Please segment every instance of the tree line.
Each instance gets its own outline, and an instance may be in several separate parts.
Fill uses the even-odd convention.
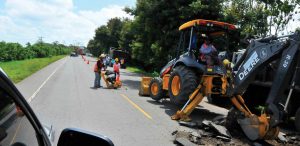
[[[25,47],[18,43],[14,43],[6,42],[2,41],[1,43],[0,41],[0,61],[6,61],[21,60],[34,58],[38,58],[49,57],[59,55],[63,55],[67,54],[71,52],[72,48],[64,45],[57,42],[52,43],[45,43],[42,41],[37,41],[39,42],[33,44],[27,43]]]
[[[107,53],[110,47],[120,48],[129,52],[132,58],[131,63],[141,66],[148,71],[153,70],[159,70],[167,61],[171,59],[175,51],[179,38],[179,34],[178,27],[185,22],[195,19],[205,19],[221,21],[235,24],[240,30],[240,39],[247,35],[263,37],[272,33],[276,34],[285,29],[286,24],[291,21],[299,21],[294,19],[293,15],[297,14],[296,8],[299,9],[299,4],[300,0],[212,0],[179,0],[175,1],[157,0],[137,0],[136,6],[132,8],[127,7],[123,10],[132,15],[134,19],[118,18],[114,18],[109,20],[106,25],[102,25],[95,30],[95,35],[88,43],[87,47],[93,55],[97,56],[101,53]]]

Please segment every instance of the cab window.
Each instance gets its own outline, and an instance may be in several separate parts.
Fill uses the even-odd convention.
[[[24,115],[22,111],[19,107],[15,105],[13,98],[7,94],[0,86],[0,146],[38,146],[38,144],[36,136],[35,131],[28,119]]]

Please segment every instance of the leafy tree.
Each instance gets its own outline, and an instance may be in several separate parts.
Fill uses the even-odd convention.
[[[212,20],[222,20],[223,16],[222,9],[224,9],[224,5],[222,4],[226,1],[224,0],[213,0],[215,1],[207,0],[196,0],[189,5],[192,9],[194,14],[202,14],[197,18]]]
[[[300,0],[262,0],[265,4],[270,16],[270,19],[269,24],[270,28],[269,30],[271,34],[271,26],[274,26],[275,28],[275,35],[279,34],[278,33],[278,31],[280,31],[284,30],[285,26],[292,20],[293,16],[294,15],[298,13],[295,9],[300,4]]]
[[[137,0],[136,8],[132,9],[126,8],[125,10],[129,12],[135,16],[135,18],[131,24],[131,25],[136,31],[134,38],[131,45],[131,54],[133,59],[137,62],[143,65],[146,69],[150,68],[151,69],[155,68],[158,69],[162,67],[175,53],[175,51],[179,37],[178,27],[187,21],[195,19],[217,19],[221,16],[222,0],[211,1],[207,0],[188,0],[170,1],[144,0]]]
[[[264,3],[260,2],[261,1],[249,0],[229,0],[224,3],[224,21],[229,22],[235,24],[239,27],[242,32],[242,35],[250,34],[251,35],[266,35],[268,28],[267,18],[268,16],[265,7]]]
[[[111,18],[107,23],[107,25],[103,25],[99,27],[95,30],[95,35],[93,39],[88,42],[87,48],[93,55],[98,56],[101,54],[99,53],[107,53],[110,47],[113,47],[118,48],[119,46],[118,42],[120,39],[120,34],[122,29],[123,23],[123,21],[119,18]]]
[[[195,19],[202,19],[217,20],[230,23],[235,24],[241,29],[241,37],[250,34],[250,35],[265,36],[271,31],[271,26],[275,27],[276,33],[284,28],[291,19],[291,14],[298,13],[294,11],[300,0],[213,0],[180,0],[176,1],[156,0],[137,0],[134,8],[127,7],[123,10],[134,16],[133,20],[114,18],[110,20],[106,25],[101,26],[95,31],[95,35],[93,39],[88,42],[88,47],[94,55],[98,55],[102,52],[107,52],[109,47],[118,47],[129,51],[133,62],[142,66],[147,70],[158,70],[175,54],[175,50],[179,39],[179,34],[178,27],[185,22]]]
[[[110,19],[107,23],[107,26],[109,38],[109,40],[108,44],[112,47],[118,47],[118,40],[120,40],[120,34],[122,27],[123,23],[121,19],[119,18],[114,18]]]
[[[135,29],[134,30],[133,21],[128,19],[124,19],[123,22],[122,28],[120,34],[120,39],[118,41],[119,47],[126,51],[131,52],[130,45],[134,39],[134,35],[137,33]]]
[[[274,27],[275,29],[275,35],[277,35],[278,31],[283,30],[288,23],[292,18],[292,16],[298,12],[293,10],[299,5],[299,0],[227,0],[224,4],[224,21],[233,23],[238,25],[241,29],[243,35],[248,34],[252,35],[265,36],[269,33],[271,35],[271,28]]]
[[[21,60],[39,57],[39,58],[44,57],[49,57],[57,55],[62,55],[70,53],[71,49],[67,47],[62,44],[57,43],[59,42],[53,44],[45,43],[41,41],[36,41],[38,42],[32,45],[29,43],[26,44],[26,48],[21,45],[17,43],[12,43],[0,42],[0,61],[4,61]]]

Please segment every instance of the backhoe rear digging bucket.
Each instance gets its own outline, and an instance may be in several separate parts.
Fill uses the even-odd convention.
[[[189,117],[189,116],[191,113],[202,100],[204,96],[203,96],[201,92],[200,94],[200,90],[202,86],[200,83],[196,89],[190,96],[188,101],[187,102],[180,111],[177,111],[175,115],[171,116],[172,121],[173,120],[190,121],[192,120]]]
[[[231,100],[234,105],[238,109],[243,113],[245,117],[242,119],[237,119],[238,122],[246,136],[251,140],[266,139],[273,139],[277,137],[279,132],[279,128],[278,127],[272,128],[269,125],[269,119],[266,114],[262,114],[261,116],[257,116],[251,113],[251,112],[244,103],[241,96],[237,95],[240,97],[235,97],[231,98]]]

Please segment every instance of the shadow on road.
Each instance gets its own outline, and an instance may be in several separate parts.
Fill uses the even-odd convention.
[[[129,72],[121,71],[120,72],[121,76],[129,76],[140,77],[144,76],[142,74]]]
[[[160,108],[165,109],[165,113],[170,116],[172,116],[179,108],[180,110],[180,107],[172,103],[168,100],[164,99],[166,100],[156,101],[150,99],[146,101],[152,104],[158,105]]]
[[[123,79],[122,81],[121,79],[123,86],[130,88],[130,89],[139,90],[140,86],[140,81],[129,80],[127,79]]]
[[[201,121],[205,119],[207,120],[211,120],[218,116],[222,115],[221,114],[215,113],[203,108],[203,106],[199,105],[192,113],[190,116],[191,117],[193,121]],[[169,116],[171,116],[175,114],[176,112],[182,108],[182,106],[178,106],[171,102],[167,99],[165,99],[161,101],[148,100],[146,101],[152,104],[158,105],[160,108],[165,109],[165,113]]]

